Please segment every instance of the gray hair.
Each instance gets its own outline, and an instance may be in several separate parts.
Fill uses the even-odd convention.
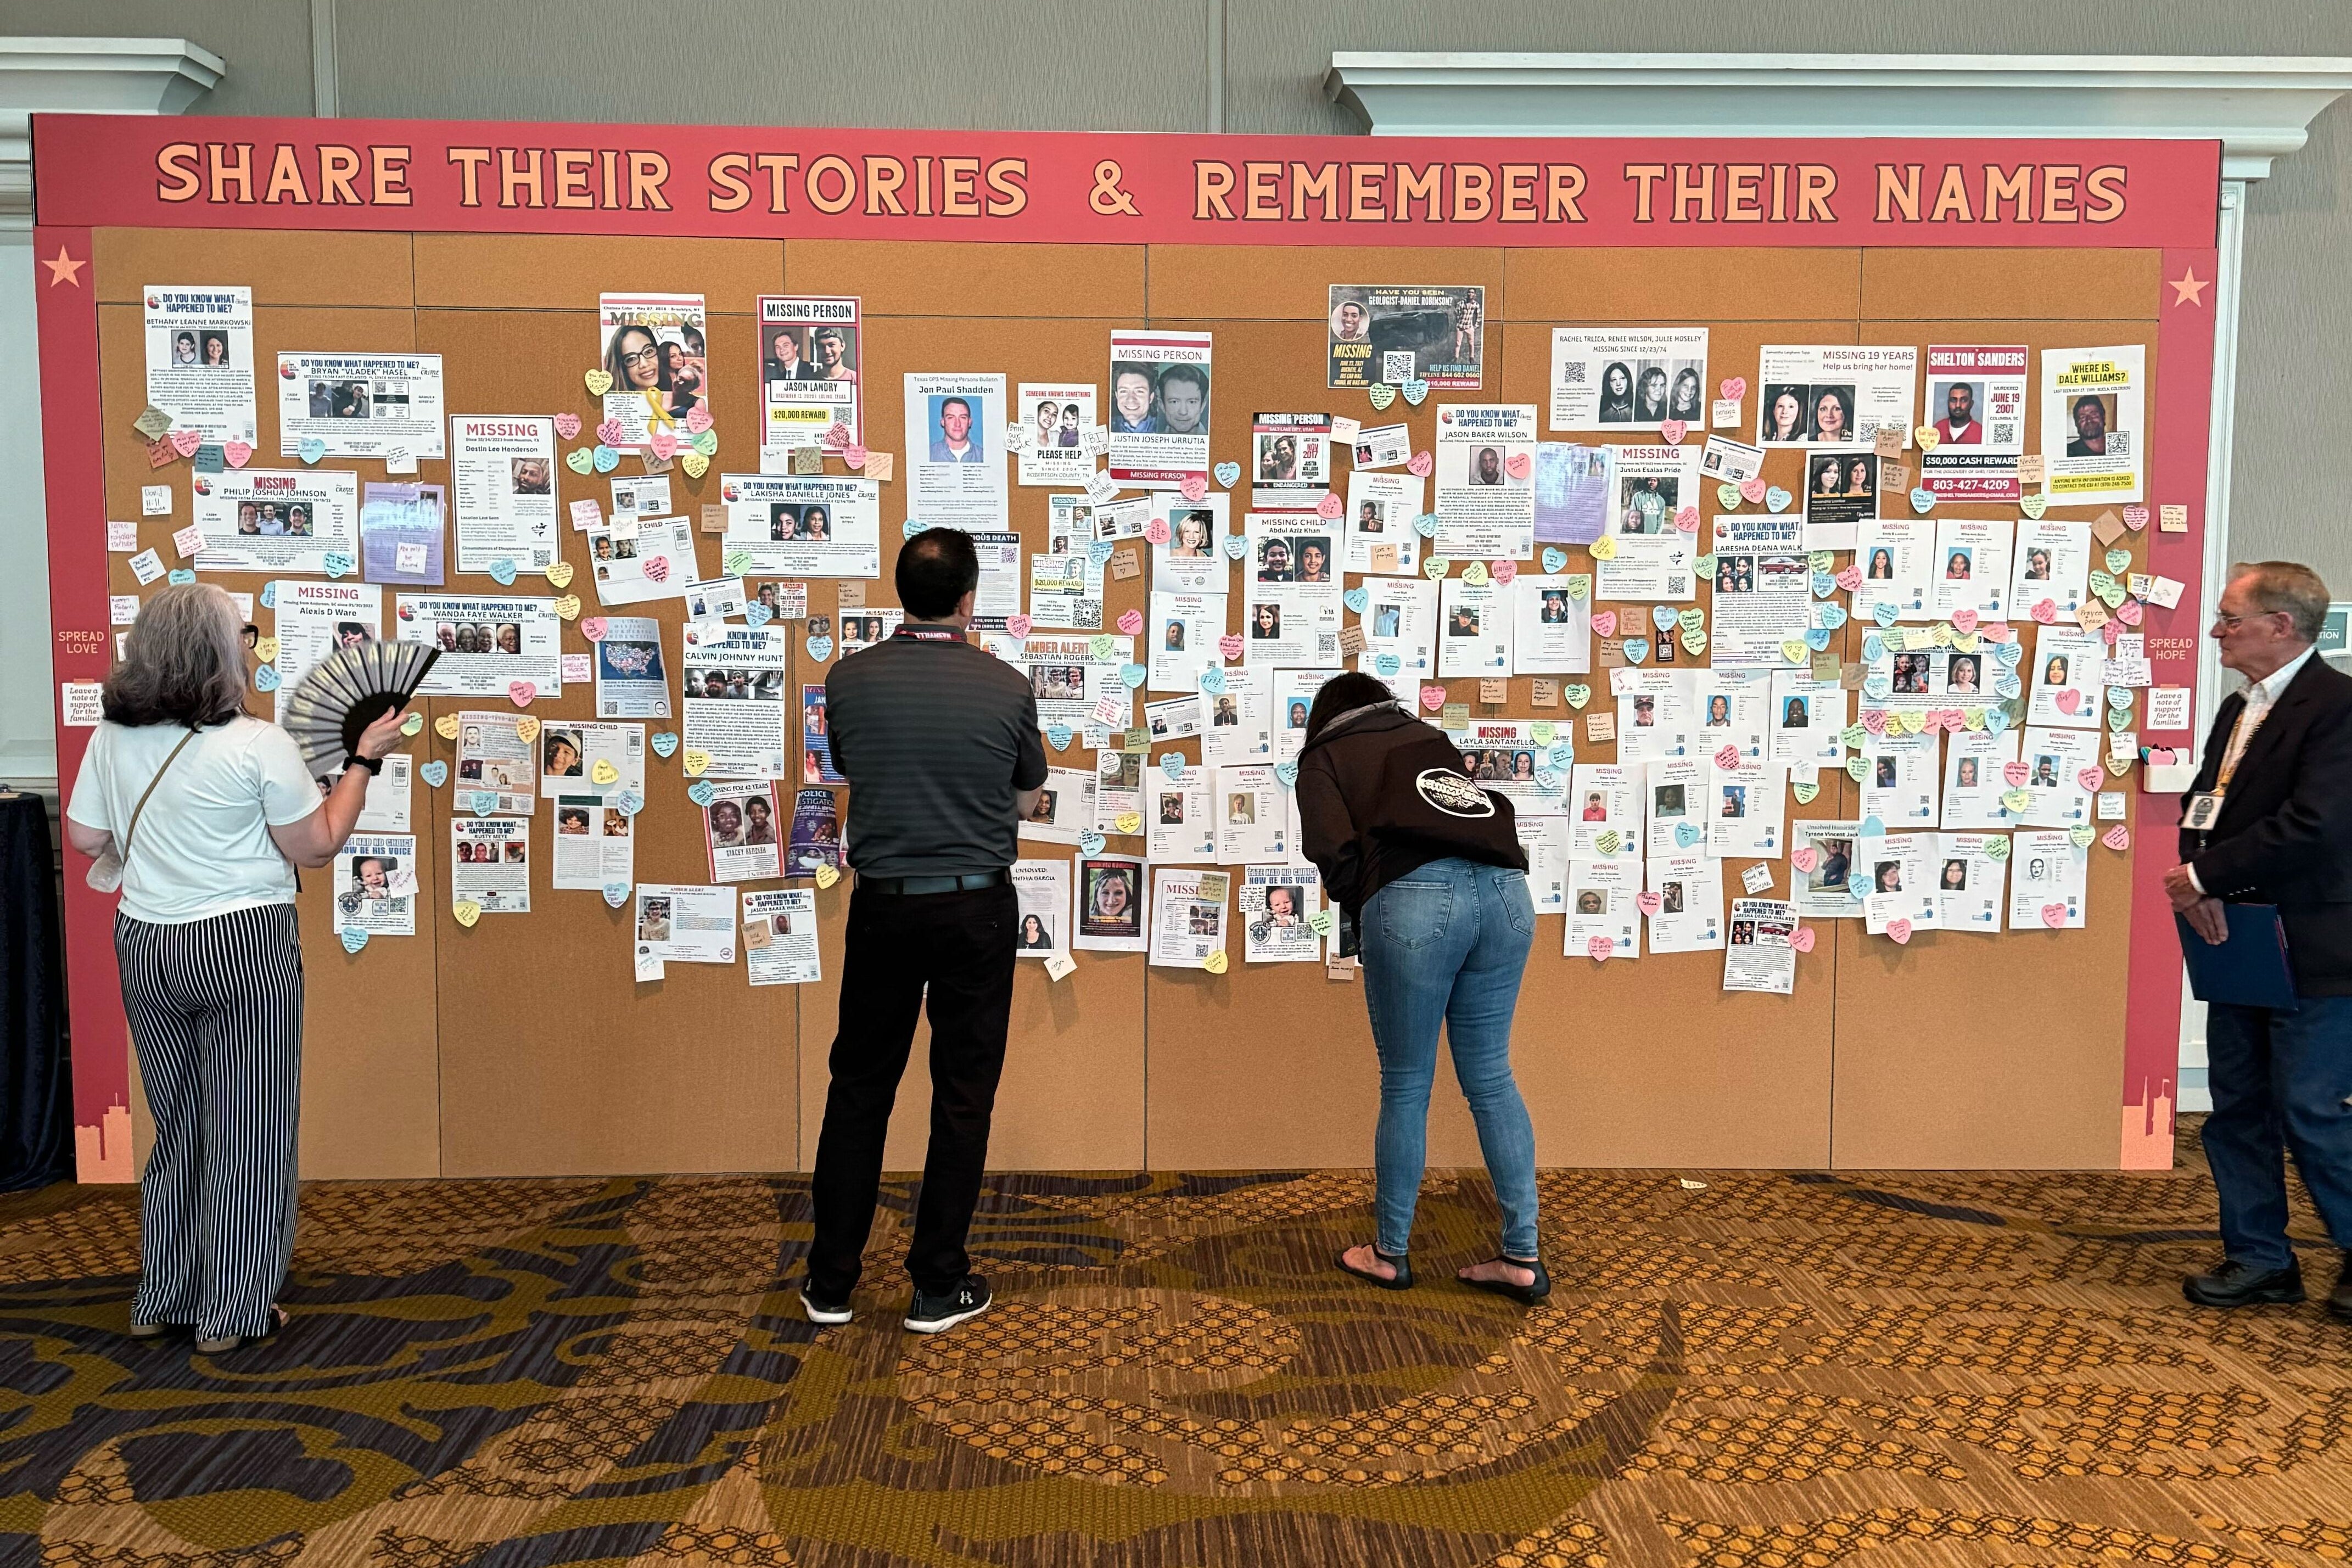
[[[127,636],[124,661],[112,671],[101,693],[105,719],[130,727],[168,723],[195,729],[218,723],[243,713],[246,679],[241,622],[229,595],[214,584],[169,585],[145,602]]]
[[[2268,561],[2233,563],[2230,570],[2229,583],[2246,582],[2246,595],[2260,614],[2284,613],[2290,616],[2297,640],[2315,644],[2320,637],[2330,601],[2326,584],[2314,569],[2297,562]]]

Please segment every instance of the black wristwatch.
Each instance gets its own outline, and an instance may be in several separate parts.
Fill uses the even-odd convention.
[[[381,775],[383,765],[382,760],[370,759],[356,753],[347,755],[344,765],[346,769],[356,766],[363,768],[372,775]]]

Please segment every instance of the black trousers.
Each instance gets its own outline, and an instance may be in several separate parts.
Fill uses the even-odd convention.
[[[857,1281],[877,1197],[887,1130],[928,987],[932,1092],[929,1139],[908,1268],[919,1291],[933,1295],[950,1291],[970,1271],[966,1242],[984,1167],[993,1104],[1005,1051],[1015,963],[1017,898],[1010,884],[963,892],[908,896],[856,889],[849,912],[838,1031],[829,1057],[830,1084],[814,1174],[814,1240],[808,1263],[811,1287],[822,1300],[845,1300]]]

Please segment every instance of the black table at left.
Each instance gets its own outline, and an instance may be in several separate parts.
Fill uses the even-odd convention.
[[[0,1193],[25,1190],[72,1176],[74,1146],[57,859],[45,800],[35,794],[0,795]]]

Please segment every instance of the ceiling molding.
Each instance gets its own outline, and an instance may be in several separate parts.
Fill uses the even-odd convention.
[[[2095,138],[2133,137],[2221,141],[2226,179],[2266,178],[2273,161],[2303,147],[2311,120],[2352,87],[2352,59],[2295,57],[2189,58],[2117,56],[1384,53],[1336,53],[1323,83],[1326,97],[1355,113],[1372,135],[1695,136]]]
[[[167,114],[182,112],[223,79],[227,66],[219,57],[184,38],[0,37],[0,226],[25,226],[33,212],[28,120],[37,112]]]

